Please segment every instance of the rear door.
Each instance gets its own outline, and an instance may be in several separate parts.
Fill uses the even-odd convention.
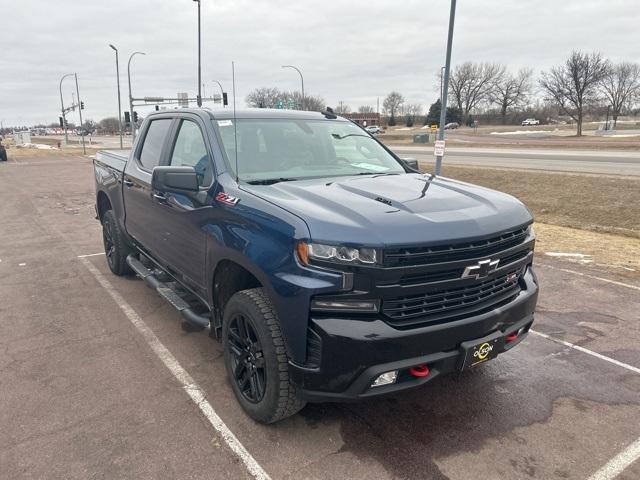
[[[153,167],[163,164],[166,154],[175,120],[170,117],[154,117],[141,133],[141,138],[137,143],[130,159],[125,168],[123,179],[123,197],[125,208],[125,226],[128,233],[146,250],[153,254],[156,250],[158,236],[162,229],[163,220],[156,203],[152,201],[151,179]]]
[[[213,160],[202,120],[197,116],[184,113],[180,115],[176,123],[171,144],[168,148],[167,162],[168,166],[193,166],[198,176],[200,188],[198,192],[181,193],[167,192],[154,192],[153,200],[156,204],[162,219],[162,226],[156,247],[157,255],[175,272],[179,273],[185,282],[198,289],[205,289],[206,241],[205,227],[214,207],[209,192],[215,180],[213,172]]]

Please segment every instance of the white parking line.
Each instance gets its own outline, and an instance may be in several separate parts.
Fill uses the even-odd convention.
[[[92,263],[81,255],[80,259],[102,287],[106,290],[119,307],[143,337],[152,350],[170,371],[193,401],[199,408],[216,431],[220,434],[227,445],[245,465],[249,473],[258,480],[270,480],[269,476],[226,425],[206,399],[203,391],[191,376],[179,363],[169,350],[164,346],[153,332],[137,313],[115,289],[112,285]]]
[[[627,364],[606,356],[577,345],[553,337],[547,334],[531,329],[530,332],[543,338],[547,339],[551,341],[568,347],[579,351],[616,365],[636,373],[640,374],[640,368]]]
[[[104,252],[100,252],[98,253],[89,254],[83,255],[78,255],[77,258],[81,258],[79,259],[90,257],[102,255],[104,255]]]
[[[634,285],[629,284],[608,279],[583,273],[568,269],[556,267],[549,265],[538,263],[534,266],[538,267],[539,266],[572,274],[593,279],[623,287],[640,291],[640,286]]]
[[[624,450],[611,460],[599,470],[591,476],[590,476],[588,480],[612,480],[634,462],[640,458],[640,438],[639,438]]]

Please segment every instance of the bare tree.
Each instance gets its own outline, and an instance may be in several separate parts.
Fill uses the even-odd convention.
[[[340,101],[338,105],[335,109],[335,113],[341,114],[350,113],[351,111],[351,107],[343,102],[344,101]]]
[[[612,116],[613,114],[614,128],[617,124],[617,120],[622,110],[626,107],[630,107],[636,100],[640,98],[640,65],[636,63],[623,62],[609,67],[600,82],[600,87],[601,91],[613,109]]]
[[[547,98],[557,103],[562,111],[577,122],[577,136],[581,136],[584,110],[585,106],[596,101],[598,92],[597,87],[609,68],[608,62],[598,52],[588,53],[574,51],[562,65],[553,68],[548,72],[543,72],[539,83],[546,94]]]
[[[521,69],[516,75],[506,72],[495,80],[491,95],[491,102],[498,105],[503,124],[506,124],[506,116],[509,109],[517,107],[524,104],[530,95],[531,85],[532,69]]]
[[[395,116],[396,116],[405,100],[403,96],[399,92],[393,91],[383,100],[383,108],[385,112],[390,116],[389,125],[392,126],[396,124]]]
[[[451,73],[449,81],[449,92],[453,97],[453,99],[463,114],[463,120],[466,122],[471,111],[483,102],[489,101],[494,90],[496,83],[504,76],[505,68],[503,65],[483,62],[483,63],[466,62],[455,67]]]
[[[280,101],[284,108],[301,108],[302,104],[302,95],[300,91],[283,91],[277,88],[262,87],[254,90],[248,94],[245,100],[248,106],[254,108],[277,108]],[[324,98],[312,95],[305,94],[304,103],[307,110],[316,111],[324,110],[325,106]]]
[[[369,105],[363,105],[358,107],[358,112],[361,113],[366,114],[375,113],[375,108]]]
[[[101,120],[98,124],[99,129],[103,131],[108,133],[113,134],[119,131],[119,122],[118,118],[114,117],[108,117]],[[55,124],[56,127],[59,127],[59,125]]]
[[[422,113],[422,105],[417,103],[413,104],[404,104],[402,108],[402,112],[405,118],[405,123],[407,127],[412,127],[415,123],[416,117]]]
[[[283,93],[278,88],[261,87],[254,90],[248,94],[245,100],[248,106],[254,108],[275,108],[278,101],[283,99]]]

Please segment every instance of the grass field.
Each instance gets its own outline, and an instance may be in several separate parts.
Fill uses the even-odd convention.
[[[444,165],[443,172],[445,176],[477,184],[509,193],[520,199],[532,212],[536,219],[536,230],[538,237],[538,253],[543,255],[550,252],[577,253],[588,255],[587,260],[575,256],[574,261],[583,261],[617,270],[634,277],[640,277],[640,179],[624,177],[587,175],[448,166]]]

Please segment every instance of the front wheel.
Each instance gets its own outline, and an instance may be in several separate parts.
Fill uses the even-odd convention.
[[[224,349],[225,366],[235,396],[247,414],[256,421],[263,423],[273,423],[293,415],[303,408],[305,403],[299,396],[296,387],[290,379],[288,360],[277,315],[269,298],[262,287],[239,292],[233,295],[225,307],[222,334]]]

